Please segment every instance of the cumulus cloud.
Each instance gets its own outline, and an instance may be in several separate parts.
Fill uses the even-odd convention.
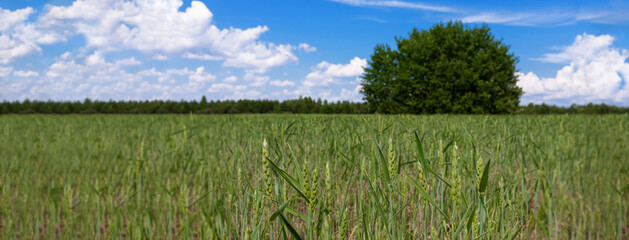
[[[538,103],[542,102],[566,105],[572,103],[582,104],[592,102],[608,102],[626,104],[629,100],[629,88],[626,83],[629,78],[629,65],[627,61],[629,54],[628,49],[619,49],[613,47],[614,38],[609,35],[594,36],[596,35],[583,34],[576,37],[572,45],[565,47],[558,53],[547,54],[538,60],[546,62],[567,64],[558,71],[555,77],[540,77],[533,73],[517,73],[519,80],[518,85],[524,89],[523,103],[533,102]]]
[[[13,70],[13,68],[11,67],[0,67],[0,77],[5,77],[11,74]]]
[[[11,62],[15,59],[42,51],[41,50],[40,44],[50,44],[58,42],[64,39],[63,33],[59,33],[52,29],[47,28],[41,21],[33,22],[28,22],[28,18],[36,12],[30,7],[22,9],[18,9],[13,11],[0,8],[0,33],[0,64],[6,64]]]
[[[207,54],[199,54],[189,53],[190,52],[186,53],[182,56],[184,58],[202,60],[221,60],[222,58],[220,57]]]
[[[0,28],[0,64],[5,64],[11,62],[13,59],[28,55],[34,52],[40,51],[41,49],[36,43],[35,41],[24,34],[28,24],[24,23],[33,12],[35,11],[29,7],[24,9],[20,9],[13,11],[7,10],[0,8]]]
[[[126,66],[141,65],[142,63],[142,62],[135,59],[135,57],[131,57],[131,58],[124,59],[116,61],[116,64],[119,65]]]
[[[224,60],[223,66],[254,69],[259,72],[297,60],[293,52],[294,47],[287,44],[281,44],[267,43],[259,41],[260,35],[269,30],[267,26],[261,26],[245,29],[234,28],[220,29],[212,23],[213,14],[201,1],[194,1],[183,11],[178,11],[183,4],[183,0],[141,1],[107,0],[78,0],[69,6],[53,6],[41,17],[42,21],[55,26],[64,27],[85,36],[88,47],[101,51],[117,51],[127,49],[131,49],[155,55],[154,59],[161,60],[165,58],[165,54],[177,54],[186,58],[206,60]]]
[[[256,75],[256,73],[255,72],[247,71],[244,76],[243,79],[249,82],[250,84],[250,86],[257,87],[263,86],[268,82],[270,78],[267,76],[262,76]]]
[[[295,84],[295,82],[287,80],[283,81],[278,80],[274,80],[269,82],[269,84],[272,86],[283,87],[290,86],[294,86]]]
[[[324,61],[320,63],[314,67],[312,72],[307,75],[303,85],[307,87],[320,86],[326,86],[332,83],[336,83],[339,78],[352,77],[357,77],[363,74],[364,69],[367,65],[367,60],[355,57],[347,64],[332,64],[328,62]]]
[[[284,88],[279,91],[275,91],[269,95],[282,99],[287,99],[296,98],[302,96],[309,96],[313,98],[318,98],[330,101],[348,100],[351,101],[362,101],[362,95],[360,94],[361,84],[361,80],[359,76],[364,73],[364,69],[367,65],[367,60],[355,57],[346,64],[335,64],[324,61],[312,67],[312,71],[306,75],[300,85],[296,86],[296,82],[275,80],[270,81],[269,85]],[[328,86],[332,84],[336,86],[333,88]]]
[[[168,60],[168,57],[164,55],[159,54],[155,54],[152,58],[154,60],[163,61]]]
[[[227,77],[222,81],[228,83],[233,83],[238,81],[238,78],[235,76],[228,76],[230,77]]]
[[[216,83],[209,86],[211,87],[207,89],[207,92],[214,93],[216,93],[222,91],[228,91],[232,92],[237,91],[241,91],[247,89],[247,86],[245,85],[236,85],[225,83]]]
[[[316,52],[317,48],[309,45],[310,44],[304,43],[300,43],[298,47],[300,49],[306,52],[307,53]]]
[[[34,71],[26,71],[18,70],[13,72],[13,75],[19,77],[38,77],[39,75],[39,73]]]
[[[116,99],[197,99],[204,94],[209,85],[217,79],[216,75],[207,72],[205,67],[201,66],[194,69],[182,68],[171,68],[163,70],[158,70],[154,68],[135,71],[130,71],[125,67],[131,64],[135,64],[135,58],[124,59],[112,62],[106,60],[102,53],[96,53],[86,56],[76,55],[65,53],[56,58],[54,63],[49,66],[42,76],[33,71],[15,71],[11,68],[0,67],[0,75],[8,76],[13,73],[13,78],[3,79],[0,83],[2,94],[13,99],[34,99],[45,100],[49,99],[62,100],[80,100],[86,97],[103,100]],[[25,79],[25,77],[38,77]]]

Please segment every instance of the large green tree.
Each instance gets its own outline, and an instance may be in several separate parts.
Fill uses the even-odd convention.
[[[522,89],[516,86],[517,79],[515,75],[517,58],[509,52],[509,47],[492,35],[488,26],[470,28],[460,22],[439,23],[428,30],[413,29],[407,38],[396,37],[397,49],[392,49],[389,45],[383,44],[377,45],[363,76],[362,91],[365,100],[374,111],[382,113],[510,113],[517,110]]]

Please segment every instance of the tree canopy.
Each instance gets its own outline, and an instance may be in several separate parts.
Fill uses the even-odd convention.
[[[428,30],[413,29],[408,38],[396,37],[397,49],[392,49],[388,44],[380,44],[376,46],[363,76],[362,93],[371,110],[382,113],[511,113],[517,111],[522,89],[516,86],[517,78],[515,74],[517,58],[509,52],[509,47],[493,37],[488,26],[470,28],[460,22],[438,23]]]

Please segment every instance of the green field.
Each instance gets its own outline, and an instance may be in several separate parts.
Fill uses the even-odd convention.
[[[0,239],[249,239],[339,239],[621,239],[629,237],[629,115],[474,116],[284,115],[116,115],[58,116],[54,115],[0,116]],[[263,151],[264,138],[269,144]]]

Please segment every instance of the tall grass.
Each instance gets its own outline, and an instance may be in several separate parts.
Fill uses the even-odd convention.
[[[151,116],[29,116],[0,116],[0,238],[5,239],[165,239],[410,239],[624,239],[629,237],[629,119],[627,115],[583,116],[371,116],[275,115],[202,116],[155,115]]]

